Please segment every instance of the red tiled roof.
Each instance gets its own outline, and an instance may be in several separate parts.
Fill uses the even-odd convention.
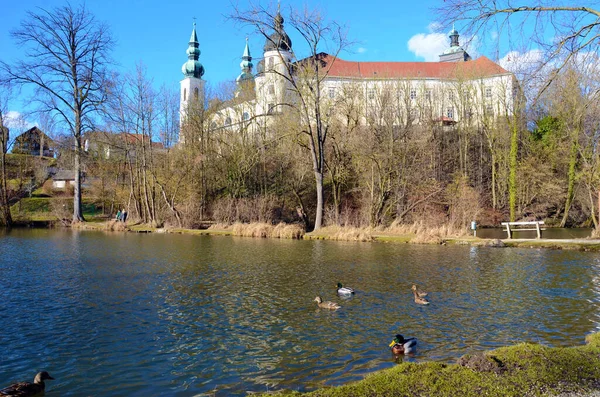
[[[510,73],[500,66],[484,56],[474,60],[462,62],[359,62],[343,60],[321,52],[317,57],[322,63],[323,70],[328,68],[328,76],[332,77],[353,78],[434,78],[438,79],[469,78],[474,78],[505,74]]]

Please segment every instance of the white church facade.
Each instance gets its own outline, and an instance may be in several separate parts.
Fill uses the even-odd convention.
[[[459,44],[459,33],[453,28],[449,34],[450,46],[440,57],[439,62],[365,62],[347,61],[322,52],[309,59],[295,60],[291,40],[284,30],[282,17],[278,11],[274,21],[274,31],[266,40],[263,50],[263,56],[254,75],[252,59],[247,40],[240,66],[242,71],[236,80],[238,87],[236,98],[222,106],[211,118],[210,129],[233,128],[245,123],[246,128],[258,128],[266,126],[274,115],[283,113],[288,105],[296,102],[298,95],[289,81],[304,78],[297,72],[301,63],[318,61],[324,77],[321,86],[321,98],[325,106],[332,107],[334,112],[343,112],[340,103],[350,96],[358,102],[358,123],[364,125],[381,122],[382,115],[394,118],[394,123],[407,125],[437,123],[447,126],[464,125],[480,125],[500,117],[512,115],[519,92],[515,76],[484,56],[473,60]],[[187,51],[188,60],[182,67],[184,78],[181,82],[180,119],[182,127],[186,122],[191,106],[203,106],[204,90],[204,69],[199,60],[200,51],[194,26]]]

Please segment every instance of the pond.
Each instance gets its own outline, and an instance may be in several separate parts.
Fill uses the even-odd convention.
[[[285,388],[304,391],[361,379],[367,373],[396,365],[387,346],[396,333],[420,339],[417,354],[404,360],[454,362],[462,355],[525,341],[555,346],[583,345],[585,335],[600,328],[600,255],[596,253],[554,250],[261,239],[180,235],[150,235],[59,230],[14,230],[0,233],[0,316],[5,323],[0,332],[0,387],[19,380],[31,380],[38,370],[48,370],[57,380],[48,382],[47,396],[101,395],[106,396],[237,396]],[[412,282],[429,292],[430,306],[418,306],[412,301]],[[313,299],[318,295],[341,304],[342,308],[334,312],[318,309]],[[351,299],[341,299],[335,295],[337,281],[358,290]]]

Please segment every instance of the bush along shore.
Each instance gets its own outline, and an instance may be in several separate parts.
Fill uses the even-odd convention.
[[[566,348],[552,348],[537,344],[523,343],[486,352],[461,357],[456,364],[447,364],[435,362],[415,363],[401,363],[394,367],[368,375],[363,380],[346,385],[321,389],[307,393],[300,393],[296,391],[279,391],[274,395],[317,397],[372,397],[417,396],[421,397],[516,396],[543,396],[562,395],[575,393],[582,395],[600,390],[600,332],[586,336],[586,345]],[[273,396],[272,392],[262,396]]]

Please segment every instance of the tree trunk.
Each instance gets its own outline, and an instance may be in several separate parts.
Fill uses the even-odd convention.
[[[517,117],[513,115],[513,119],[511,125],[511,142],[509,162],[510,167],[509,174],[509,199],[510,217],[510,221],[514,222],[516,218],[517,185],[517,171],[518,161],[517,157],[518,153],[518,124]]]
[[[74,160],[75,176],[73,217],[72,222],[75,223],[84,221],[82,206],[82,186],[81,173],[82,175],[81,166],[81,126],[80,113],[76,112],[75,117],[76,120],[75,125],[75,156]]]
[[[561,219],[560,227],[565,227],[566,223],[568,219],[569,212],[574,196],[574,191],[576,176],[576,167],[578,152],[578,144],[577,140],[578,134],[576,134],[571,144],[570,156],[569,160],[568,179],[568,187],[567,194],[565,202],[565,207],[562,220]]]
[[[11,227],[13,222],[12,220],[8,198],[6,168],[6,157],[8,134],[8,129],[4,134],[4,127],[0,126],[0,190],[0,226]]]

